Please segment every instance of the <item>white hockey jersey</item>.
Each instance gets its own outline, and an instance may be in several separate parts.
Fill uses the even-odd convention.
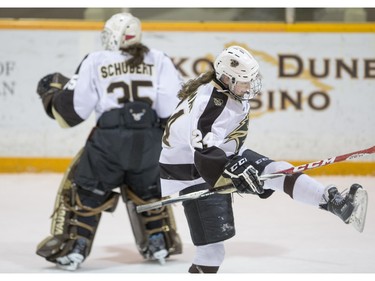
[[[241,102],[231,98],[217,83],[213,81],[199,87],[197,92],[180,103],[170,118],[163,136],[163,147],[160,158],[162,196],[168,196],[190,186],[206,182],[213,187],[221,175],[230,156],[239,153],[247,136],[250,107],[249,102]]]
[[[134,69],[130,67],[124,62],[131,56],[126,53],[119,51],[99,51],[88,54],[82,61],[75,74],[65,86],[63,92],[54,99],[53,104],[53,114],[61,126],[66,127],[71,127],[80,123],[85,120],[95,111],[97,121],[103,113],[112,109],[123,107],[124,103],[134,101],[144,101],[150,104],[160,118],[166,118],[170,116],[178,101],[177,94],[181,87],[182,80],[171,59],[162,52],[151,48],[150,51],[145,55],[143,63]]]

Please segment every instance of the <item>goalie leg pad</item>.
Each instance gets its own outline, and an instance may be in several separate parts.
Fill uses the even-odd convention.
[[[79,237],[86,239],[85,258],[89,255],[98,225],[100,221],[102,211],[107,210],[113,210],[118,202],[119,194],[113,192],[105,202],[98,207],[94,208],[85,206],[81,201],[82,194],[78,195],[77,188],[72,182],[73,174],[81,153],[79,153],[73,161],[71,165],[66,172],[59,188],[55,204],[54,211],[52,215],[51,231],[51,235],[46,238],[38,244],[36,253],[50,261],[56,263],[57,258],[67,255],[73,248],[76,241]],[[90,224],[84,222],[85,218],[90,218]],[[83,237],[82,233],[88,233]]]
[[[166,251],[168,251],[167,256],[171,255],[182,254],[182,243],[179,234],[178,235],[173,211],[171,206],[165,206],[161,208],[144,212],[140,214],[137,213],[136,208],[137,206],[153,202],[158,199],[151,199],[146,201],[140,198],[126,186],[122,186],[121,190],[126,207],[138,250],[143,257],[147,259],[153,259],[152,255],[154,250],[150,244],[151,237],[156,239],[162,235],[164,239]]]
[[[71,215],[67,208],[65,208],[64,203],[65,201],[69,201],[72,184],[72,178],[77,165],[83,150],[81,150],[72,161],[65,173],[59,187],[57,195],[55,200],[54,211],[51,217],[52,219],[50,232],[52,234],[38,244],[36,253],[50,261],[54,262],[55,258],[54,257],[60,253],[63,254],[67,252],[63,250],[72,247],[76,235],[73,231],[67,231]]]
[[[192,240],[195,246],[199,246],[222,241],[229,239],[235,235],[235,229],[231,194],[216,194],[194,200],[190,200],[182,202],[189,227]],[[201,184],[189,187],[180,192],[181,195],[201,190],[204,190],[209,188],[208,184]]]
[[[75,207],[78,211],[86,206],[80,206],[75,202],[78,197],[74,187],[73,189],[67,190],[58,196],[61,200],[59,205],[52,216],[52,220],[51,235],[38,244],[37,249],[37,254],[47,259],[48,261],[55,262],[58,257],[64,256],[71,251],[76,240],[80,237],[79,232],[79,228],[90,234],[87,239],[87,248],[85,254],[86,257],[90,252],[93,238],[95,236],[96,230],[100,220],[101,214],[100,212],[94,215],[94,225],[89,225],[79,221],[78,218],[79,212],[75,211]]]
[[[78,238],[84,238],[86,241],[86,248],[84,253],[84,257],[87,257],[90,253],[93,242],[101,217],[103,211],[109,209],[113,209],[118,200],[119,194],[113,192],[107,201],[95,208],[89,207],[81,203],[80,197],[76,191],[74,185],[71,190],[69,190],[61,196],[62,201],[60,205],[55,211],[52,219],[54,227],[51,232],[52,235],[43,240],[37,247],[37,254],[47,259],[48,261],[55,262],[57,258],[67,255],[73,248],[75,243]]]

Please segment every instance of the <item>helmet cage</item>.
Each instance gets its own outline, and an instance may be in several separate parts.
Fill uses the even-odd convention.
[[[236,99],[242,101],[247,101],[254,98],[260,93],[262,86],[261,75],[257,73],[257,76],[249,82],[245,82],[237,81],[236,82],[234,78],[230,79],[230,81],[228,87],[230,94]],[[240,88],[244,89],[245,87],[245,90],[238,89]]]
[[[259,64],[247,50],[238,46],[231,46],[223,51],[216,59],[214,63],[214,67],[217,79],[222,81],[223,76],[229,78],[226,84],[228,85],[228,89],[232,97],[238,100],[245,101],[252,99],[260,92],[262,86],[261,77],[259,74]]]

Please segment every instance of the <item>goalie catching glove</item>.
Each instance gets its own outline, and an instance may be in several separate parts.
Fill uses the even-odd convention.
[[[43,99],[44,97],[50,93],[55,91],[56,89],[60,91],[63,87],[69,80],[68,78],[59,73],[55,73],[47,75],[40,80],[37,87],[37,92],[39,96]]]
[[[237,190],[241,193],[260,194],[264,192],[263,183],[258,176],[258,172],[248,161],[245,157],[240,156],[236,156],[226,164],[223,174],[223,177],[231,179],[233,184]]]
[[[69,80],[68,78],[59,73],[55,73],[44,76],[38,83],[37,88],[37,93],[40,97],[42,100],[44,108],[48,116],[54,119],[54,117],[52,113],[52,103],[54,95],[64,87],[64,86]]]

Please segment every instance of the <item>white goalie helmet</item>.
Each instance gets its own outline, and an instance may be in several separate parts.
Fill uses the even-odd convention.
[[[258,94],[259,94],[262,86],[259,71],[259,64],[247,50],[239,46],[231,46],[222,51],[222,52],[216,59],[214,63],[214,67],[216,74],[216,78],[221,81],[225,80],[225,77],[229,78],[228,85],[230,94],[237,100],[246,101],[252,99]]]
[[[105,50],[109,50],[113,51],[121,49],[140,42],[141,40],[141,24],[140,20],[129,13],[120,13],[113,15],[110,19],[106,21],[104,28],[101,34],[102,45]]]

